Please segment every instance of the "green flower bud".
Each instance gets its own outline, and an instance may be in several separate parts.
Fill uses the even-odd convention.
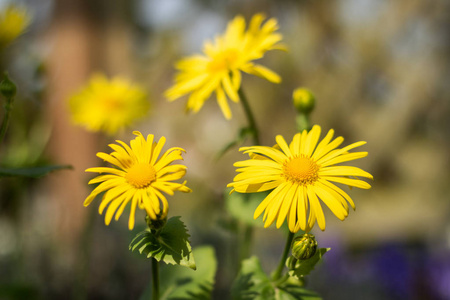
[[[147,224],[150,230],[155,230],[157,231],[163,228],[165,225],[167,221],[167,215],[163,216],[160,216],[158,215],[156,220],[152,219],[147,215],[145,218]]]
[[[298,259],[293,256],[289,256],[289,258],[287,259],[285,264],[286,266],[289,270],[293,270],[296,269],[297,265]]]
[[[292,248],[292,255],[299,260],[306,260],[312,257],[315,253],[317,249],[318,244],[313,234],[304,234],[293,239]]]
[[[314,109],[315,103],[315,98],[313,94],[308,89],[302,88],[298,88],[294,90],[293,95],[293,99],[294,105],[299,113],[308,114]]]
[[[9,78],[8,74],[5,71],[4,78],[0,83],[0,92],[5,98],[9,100],[13,98],[15,96],[16,92],[16,86]]]

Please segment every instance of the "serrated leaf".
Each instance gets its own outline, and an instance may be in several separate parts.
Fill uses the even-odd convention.
[[[241,269],[239,273],[232,286],[231,294],[233,300],[249,300],[253,299],[257,300],[272,299],[275,293],[275,291],[268,276],[263,272],[259,259],[254,256],[244,260],[243,259]]]
[[[246,194],[235,192],[229,194],[229,189],[227,189],[225,193],[225,201],[226,208],[230,215],[236,219],[248,225],[256,227],[264,227],[264,223],[260,220],[252,218],[257,207],[264,199],[268,194],[268,192],[262,192],[256,193]]]
[[[179,216],[170,218],[157,236],[148,230],[143,231],[137,234],[128,247],[132,251],[137,249],[141,254],[144,253],[148,258],[152,257],[158,261],[162,261],[168,264],[181,265],[195,270],[196,266],[188,238],[190,237],[184,224]]]
[[[196,247],[193,252],[197,259],[197,270],[195,271],[185,268],[177,266],[168,266],[162,269],[160,275],[160,280],[161,284],[160,289],[160,300],[207,300],[211,299],[211,295],[215,281],[214,277],[217,269],[217,261],[213,247],[210,246]],[[141,299],[151,299],[151,283],[149,287],[141,297]]]
[[[277,297],[274,299],[281,300],[320,300],[322,299],[319,295],[312,291],[306,289],[300,286],[294,285],[287,285],[282,287],[278,288],[277,293]]]
[[[316,265],[321,259],[325,253],[329,251],[332,248],[319,248],[321,249],[317,249],[316,253],[310,259],[306,260],[298,261],[294,270],[289,271],[289,275],[291,276],[295,276],[299,278],[303,276],[307,275],[313,270]]]
[[[294,284],[295,282],[299,283],[299,281],[288,280],[285,283],[278,287],[274,284],[264,272],[261,267],[260,260],[256,257],[252,257],[243,261],[241,269],[232,287],[232,299],[237,300],[317,300],[322,299],[315,293],[306,289],[298,284]]]
[[[25,177],[38,178],[43,176],[49,173],[57,170],[68,169],[72,169],[73,167],[69,165],[55,165],[51,166],[34,167],[26,168],[0,168],[0,177],[7,177],[16,176]]]

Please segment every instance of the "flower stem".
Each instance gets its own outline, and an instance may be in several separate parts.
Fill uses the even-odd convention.
[[[297,114],[296,119],[296,123],[298,132],[303,132],[303,130],[305,130],[309,131],[311,128],[310,123],[309,114],[299,113],[301,114]]]
[[[289,232],[285,246],[285,248],[283,253],[279,264],[277,268],[273,274],[272,277],[273,282],[274,281],[278,281],[276,280],[280,279],[283,269],[285,266],[286,260],[295,234],[289,231]]]
[[[238,93],[246,115],[249,124],[249,128],[252,132],[253,136],[253,141],[254,145],[260,145],[259,134],[259,132],[252,112],[247,99],[242,89],[243,88],[239,88]]]
[[[159,262],[154,258],[152,258],[152,300],[159,300]]]
[[[2,143],[6,133],[9,123],[10,115],[12,108],[12,103],[8,101],[4,106],[5,110],[5,114],[0,128],[0,143]]]
[[[251,245],[253,238],[253,227],[249,225],[244,225],[241,243],[240,260],[241,261],[249,257],[250,255]]]
[[[4,105],[5,110],[5,114],[0,128],[0,143],[2,143],[6,133],[9,123],[10,116],[16,91],[16,85],[9,79],[9,75],[5,71],[3,80],[0,83],[0,94],[2,94],[6,99],[6,101]]]
[[[244,93],[241,86],[238,91],[238,94],[244,110],[248,123],[248,127],[252,135],[253,139],[253,145],[260,145],[259,133],[252,111],[248,102],[247,98]],[[240,250],[240,260],[242,260],[249,257],[253,238],[253,227],[249,225],[244,225],[243,232],[243,238]],[[246,194],[247,201],[250,195]]]

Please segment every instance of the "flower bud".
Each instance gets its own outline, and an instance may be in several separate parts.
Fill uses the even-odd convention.
[[[155,230],[157,231],[163,228],[165,225],[167,221],[167,213],[165,216],[159,215],[158,215],[156,220],[152,219],[147,215],[145,218],[147,224],[149,229],[151,230]]]
[[[292,255],[299,260],[306,260],[310,258],[315,254],[318,244],[316,240],[314,235],[306,233],[302,235],[295,238],[294,239],[292,245]]]
[[[298,88],[294,90],[293,95],[293,99],[294,105],[298,112],[299,113],[308,114],[314,109],[315,103],[315,98],[313,94],[308,89],[302,88]]]
[[[9,100],[15,96],[16,92],[16,86],[9,78],[8,74],[6,73],[4,74],[4,78],[0,83],[0,93],[8,100]]]

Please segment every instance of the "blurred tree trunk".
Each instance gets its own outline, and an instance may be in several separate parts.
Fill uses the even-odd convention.
[[[95,153],[99,150],[97,146],[98,137],[85,131],[84,129],[72,126],[67,104],[68,98],[84,84],[89,77],[95,56],[95,52],[98,30],[90,17],[89,0],[78,1],[66,0],[55,1],[54,20],[49,32],[49,39],[52,46],[51,53],[48,58],[48,71],[49,75],[47,109],[49,120],[52,124],[52,134],[48,150],[53,162],[60,164],[73,164],[74,170],[52,174],[48,180],[49,196],[53,212],[51,216],[54,228],[54,241],[58,246],[57,251],[62,255],[56,258],[66,266],[72,266],[75,262],[81,235],[88,211],[83,207],[83,201],[89,192],[85,173],[85,169],[93,166],[97,163]]]

